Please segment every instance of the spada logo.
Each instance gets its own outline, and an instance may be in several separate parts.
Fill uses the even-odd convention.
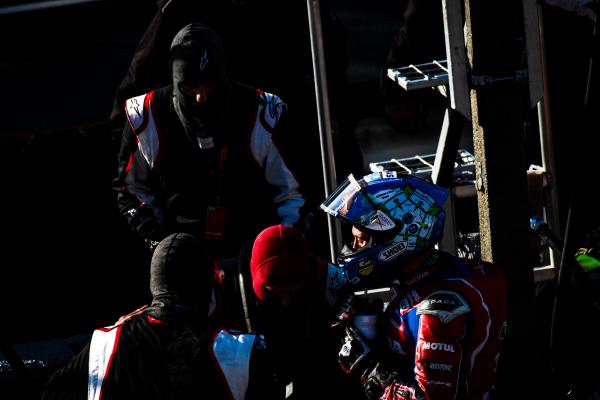
[[[385,249],[379,254],[378,259],[382,261],[388,261],[394,258],[403,252],[407,249],[407,241],[401,241],[396,243]]]
[[[450,299],[444,298],[445,299],[436,298],[432,298],[430,299],[425,299],[424,301],[429,303],[431,305],[450,305],[455,306],[457,305],[456,302]]]

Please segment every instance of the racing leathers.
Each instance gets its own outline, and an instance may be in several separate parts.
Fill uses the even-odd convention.
[[[275,223],[291,225],[299,223],[304,200],[298,181],[290,170],[278,146],[278,137],[285,134],[287,106],[279,97],[238,83],[231,83],[229,95],[219,111],[227,116],[214,135],[214,146],[203,147],[202,139],[188,137],[174,107],[172,85],[126,100],[126,110],[128,121],[124,129],[119,157],[119,170],[113,185],[118,194],[119,211],[126,217],[131,228],[147,241],[159,241],[171,232],[187,232],[212,242],[211,249],[218,255],[226,249],[236,254],[242,242],[251,241],[262,228]]]
[[[432,251],[419,268],[408,276],[397,276],[388,280],[391,290],[392,297],[383,314],[378,337],[374,342],[369,342],[354,330],[350,330],[340,354],[340,361],[353,376],[357,376],[368,398],[413,400],[422,399],[488,399],[493,392],[496,365],[500,352],[507,316],[506,291],[503,275],[496,265],[484,262],[457,258],[439,251]]]

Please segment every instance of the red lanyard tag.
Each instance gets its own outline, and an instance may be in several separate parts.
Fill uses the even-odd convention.
[[[205,226],[204,239],[209,240],[223,240],[224,236],[226,213],[226,208],[220,205],[220,201],[219,201],[221,192],[222,176],[225,162],[227,155],[227,146],[224,146],[221,150],[218,177],[216,199],[216,206],[211,206],[207,207],[206,220]]]
[[[207,240],[223,240],[224,236],[225,225],[226,211],[225,207],[216,206],[218,207],[207,207],[206,221],[205,226],[204,238]]]

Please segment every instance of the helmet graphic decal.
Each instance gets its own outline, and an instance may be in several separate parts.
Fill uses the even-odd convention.
[[[393,197],[386,201],[385,206],[394,220],[401,221],[403,226],[401,230],[402,238],[410,242],[409,247],[419,246],[423,247],[427,239],[431,237],[437,217],[442,210],[441,207],[435,205],[435,200],[425,192],[419,189],[414,189],[408,184],[403,187],[398,189]]]
[[[377,210],[375,215],[370,221],[365,223],[364,226],[369,229],[377,231],[386,231],[391,229],[395,227],[395,224],[392,219],[381,210]]]

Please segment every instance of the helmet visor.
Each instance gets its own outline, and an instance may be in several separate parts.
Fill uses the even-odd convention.
[[[369,195],[365,189],[367,183],[364,179],[356,180],[352,174],[320,205],[323,210],[331,215],[347,222],[377,231],[386,231],[395,228],[393,220],[375,206]]]

